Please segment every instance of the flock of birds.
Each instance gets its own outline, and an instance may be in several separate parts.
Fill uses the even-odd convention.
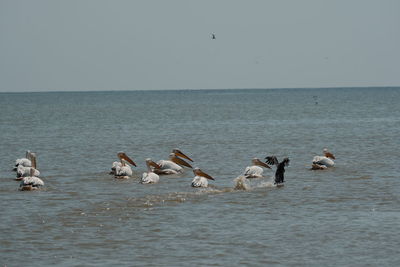
[[[194,162],[193,160],[178,149],[173,149],[169,156],[168,160],[160,160],[156,162],[149,158],[146,159],[147,171],[143,173],[140,182],[144,184],[150,184],[159,182],[161,175],[183,174],[186,169],[192,169],[195,176],[191,183],[191,187],[208,187],[208,180],[216,180],[211,176],[204,172],[199,168],[194,168],[186,161]],[[20,190],[24,191],[37,189],[44,186],[44,182],[39,178],[40,173],[37,167],[36,154],[30,151],[26,151],[25,158],[17,159],[14,170],[17,174],[16,180],[20,180]],[[289,165],[289,158],[284,158],[280,163],[275,156],[267,156],[265,163],[257,158],[252,159],[252,165],[245,168],[245,170],[242,176],[247,179],[254,178],[262,178],[263,174],[264,168],[272,169],[271,166],[276,165],[274,184],[279,187],[283,185],[284,181],[284,177],[285,167]],[[132,177],[133,172],[131,166],[137,166],[135,162],[124,152],[119,152],[117,155],[119,160],[112,163],[110,174],[119,179],[126,179]],[[324,156],[314,156],[312,163],[311,170],[323,170],[334,166],[334,162],[335,156],[325,148],[323,151]]]

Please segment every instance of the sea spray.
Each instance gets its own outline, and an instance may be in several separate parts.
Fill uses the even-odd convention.
[[[237,190],[247,190],[251,189],[250,185],[249,185],[247,180],[245,176],[241,175],[234,179],[235,186],[234,189]]]

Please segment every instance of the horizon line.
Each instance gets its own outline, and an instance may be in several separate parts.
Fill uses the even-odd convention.
[[[290,87],[268,88],[193,88],[171,89],[118,89],[114,90],[110,89],[104,90],[58,90],[60,91],[55,90],[33,91],[4,91],[0,91],[0,94],[7,93],[7,94],[12,93],[18,94],[19,93],[76,93],[80,92],[84,93],[93,92],[93,93],[98,92],[145,92],[150,91],[154,92],[161,91],[208,91],[239,90],[288,90],[307,89],[311,90],[320,89],[359,89],[366,88],[364,89],[373,88],[400,88],[400,85],[396,86],[342,86],[320,87]]]

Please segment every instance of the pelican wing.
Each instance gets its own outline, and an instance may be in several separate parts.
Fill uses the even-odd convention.
[[[137,166],[134,161],[127,156],[124,152],[120,152],[119,154],[118,152],[118,156],[120,159],[124,159],[125,160],[132,165],[136,167],[137,167]]]
[[[266,163],[270,164],[271,165],[278,165],[279,163],[276,157],[274,156],[268,156],[264,159],[266,159]]]

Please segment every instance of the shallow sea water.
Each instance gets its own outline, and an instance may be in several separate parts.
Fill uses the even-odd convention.
[[[220,266],[400,266],[400,198],[399,156],[400,138],[400,88],[338,88],[329,89],[231,90],[37,93],[0,93],[0,198],[2,203],[0,229],[0,265],[5,266]],[[190,183],[194,175],[189,169],[181,176],[162,176],[158,184],[144,185],[138,183],[145,168],[145,158],[166,159],[171,150],[177,147],[195,160],[194,165],[216,178],[207,189],[190,188]],[[263,158],[269,155],[291,158],[285,174],[285,187],[272,187],[273,170],[264,170],[265,178],[251,180],[249,190],[234,190],[236,177],[243,173],[253,157]],[[45,185],[41,191],[20,192],[12,169],[15,159],[23,157],[27,149],[37,152],[38,163]],[[108,174],[118,151],[125,151],[138,165],[131,180],[117,180]],[[309,171],[313,156],[321,154],[325,146],[337,156],[336,167],[325,171]]]

